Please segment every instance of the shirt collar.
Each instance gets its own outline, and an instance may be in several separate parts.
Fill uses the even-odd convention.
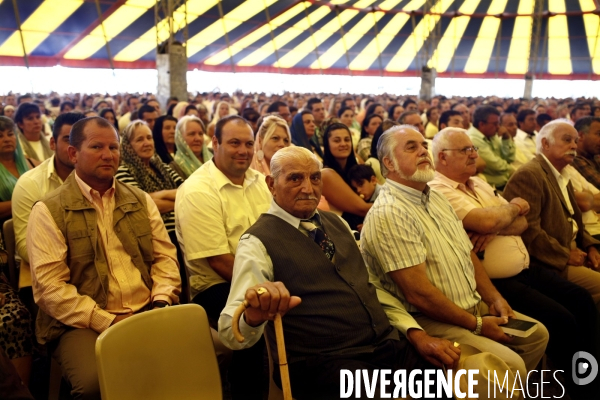
[[[429,199],[430,189],[428,185],[426,185],[425,189],[422,191],[417,190],[402,184],[394,181],[390,179],[386,179],[386,183],[384,184],[384,188],[387,187],[394,196],[399,197],[403,197],[417,205],[427,205]]]
[[[275,201],[275,199],[272,199],[270,208],[267,213],[274,215],[280,218],[288,223],[297,229],[300,227],[300,222],[303,220],[290,214],[286,211],[281,208]],[[317,219],[318,224],[321,225],[320,216],[316,209],[308,219]]]
[[[568,184],[569,180],[569,176],[565,169],[561,172],[558,171],[547,158],[543,153],[539,153],[544,159],[548,164],[553,174],[557,181],[561,186],[565,186]]]
[[[478,184],[470,178],[467,180],[466,184],[460,183],[462,182],[457,182],[449,178],[436,170],[435,175],[435,181],[440,184],[449,187],[453,189],[458,189],[466,193],[467,186],[475,194],[475,188]]]
[[[85,198],[93,204],[94,202],[94,195],[101,197],[98,191],[94,189],[81,179],[75,171],[74,173],[76,181]],[[113,176],[113,180],[111,188],[107,191],[103,195],[111,197],[114,195],[115,189],[115,184],[116,180]]]
[[[489,140],[484,134],[475,127],[473,126],[471,126],[469,130],[470,131],[469,134],[484,140]]]
[[[211,160],[207,162],[211,174],[215,180],[218,190],[222,189],[225,185],[231,185],[236,187],[240,187],[240,185],[235,184],[220,170],[216,166],[212,158]],[[245,173],[244,183],[243,183],[242,187],[247,187],[254,182],[261,176],[265,177],[257,171],[249,168]]]
[[[51,180],[52,179],[57,179],[62,185],[63,181],[57,173],[55,167],[54,163],[55,159],[55,155],[53,154],[46,162],[48,162],[47,169],[47,179]]]

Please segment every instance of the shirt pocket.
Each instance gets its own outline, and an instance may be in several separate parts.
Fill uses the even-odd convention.
[[[70,253],[70,257],[72,258],[89,257],[94,255],[94,245],[90,234],[88,230],[67,230],[67,236],[68,248]]]

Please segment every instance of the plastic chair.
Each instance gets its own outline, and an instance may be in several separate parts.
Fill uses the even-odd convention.
[[[147,311],[128,318],[109,328],[98,337],[95,349],[102,400],[139,399],[149,400],[180,399],[222,399],[221,379],[206,313],[203,308],[195,304],[188,304]]]

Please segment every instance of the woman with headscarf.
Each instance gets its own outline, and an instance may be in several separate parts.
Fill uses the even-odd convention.
[[[186,179],[203,164],[211,159],[213,155],[208,149],[205,143],[205,132],[203,123],[198,117],[192,116],[185,116],[179,120],[176,127],[175,138],[175,143],[177,151],[175,155],[174,160],[185,176],[184,179]]]
[[[270,161],[273,155],[280,149],[291,145],[291,135],[287,124],[285,120],[277,116],[266,116],[257,132],[254,148],[254,155],[250,167],[265,175],[270,175]]]

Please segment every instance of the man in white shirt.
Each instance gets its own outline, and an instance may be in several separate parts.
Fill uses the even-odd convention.
[[[175,205],[176,233],[186,262],[192,301],[204,307],[211,321],[215,324],[226,303],[230,288],[236,249],[240,237],[269,207],[271,195],[261,174],[249,168],[254,152],[254,136],[250,125],[240,116],[227,116],[217,123],[213,140],[214,158],[204,164],[189,177],[178,189]],[[260,383],[262,369],[261,346],[242,352],[234,352],[230,375],[233,399],[255,396],[261,400]],[[249,390],[247,385],[251,386],[257,390]]]
[[[518,126],[516,136],[513,137],[517,148],[522,154],[526,156],[528,161],[534,158],[536,154],[536,136],[537,132],[535,131],[536,125],[536,114],[534,110],[528,109],[524,109],[517,114],[516,119]]]

